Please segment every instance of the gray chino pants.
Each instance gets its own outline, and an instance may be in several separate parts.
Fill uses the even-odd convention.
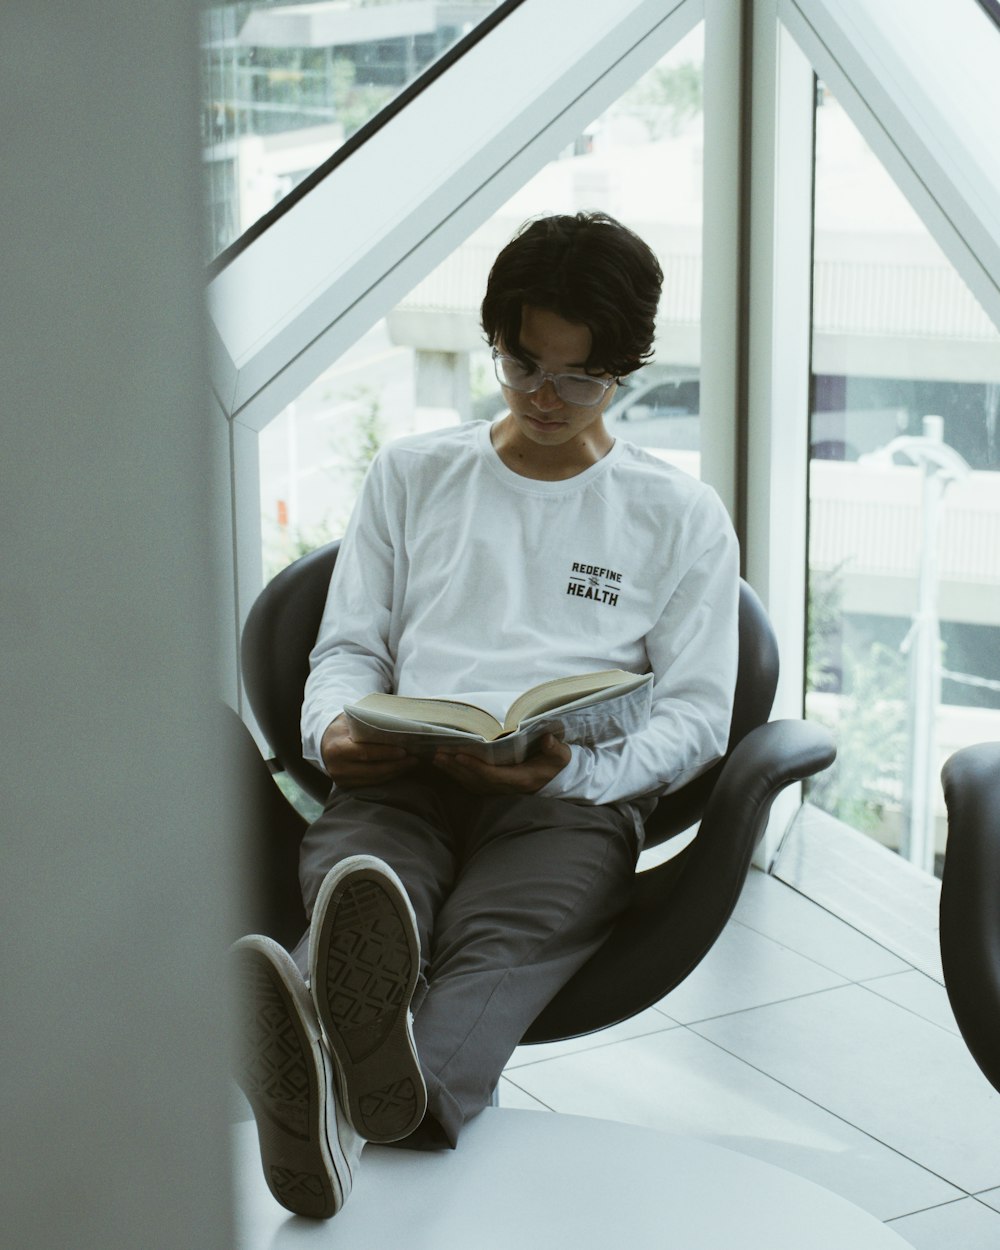
[[[355,854],[376,855],[389,864],[403,881],[416,914],[421,950],[421,975],[413,1003],[415,1040],[428,1091],[428,1117],[411,1139],[398,1143],[416,1148],[455,1145],[462,1125],[487,1105],[509,1056],[541,1009],[600,945],[629,898],[639,846],[630,805],[587,806],[552,797],[474,797],[437,774],[419,773],[368,789],[333,792],[323,813],[305,833],[300,860],[300,878],[307,914],[311,914],[323,878],[334,865]],[[293,953],[300,968],[306,972],[307,939]]]

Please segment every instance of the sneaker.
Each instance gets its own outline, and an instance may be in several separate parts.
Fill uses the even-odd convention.
[[[255,1114],[265,1179],[276,1200],[288,1210],[303,1216],[326,1219],[340,1211],[350,1193],[362,1143],[336,1103],[330,1064],[307,987],[287,952],[269,938],[255,935],[240,939],[232,948],[238,979],[240,1023],[237,1079]]]
[[[426,1111],[426,1089],[413,1041],[410,1006],[419,971],[419,942],[413,909],[398,876],[382,861],[370,856],[353,856],[330,870],[322,884],[313,914],[310,935],[310,986],[320,1023],[334,1059],[341,1097],[352,1125],[366,1140],[383,1143],[399,1140],[417,1128]]]

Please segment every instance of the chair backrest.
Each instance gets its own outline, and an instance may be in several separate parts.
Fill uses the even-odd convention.
[[[241,647],[241,670],[251,707],[272,751],[282,768],[312,797],[323,803],[330,793],[330,777],[302,758],[300,716],[305,684],[309,671],[308,657],[316,640],[331,576],[340,546],[339,539],[303,556],[277,574],[256,599],[244,625]]]
[[[656,845],[688,829],[699,820],[726,759],[738,743],[752,730],[768,720],[774,700],[779,670],[778,646],[772,625],[758,596],[748,583],[740,579],[738,672],[726,756],[689,784],[661,799],[645,823],[645,846]]]
[[[340,541],[335,541],[308,554],[279,573],[265,588],[252,607],[243,631],[241,663],[245,685],[253,711],[279,764],[315,799],[325,801],[331,784],[325,774],[302,759],[299,722],[305,682],[309,672],[308,657],[316,638]],[[759,598],[747,583],[741,581],[739,619],[739,666],[729,741],[729,751],[753,728],[768,721],[778,678],[778,650],[772,627]],[[654,845],[691,827],[701,815],[721,767],[721,762],[687,786],[663,799],[646,822],[646,845]]]

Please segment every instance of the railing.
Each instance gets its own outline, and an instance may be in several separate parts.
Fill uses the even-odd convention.
[[[880,469],[852,463],[813,461],[811,467],[810,512],[810,565],[817,570],[843,569],[845,575],[913,579],[919,570],[921,534],[921,470],[904,466]],[[992,623],[1000,626],[1000,490],[996,473],[972,472],[967,482],[953,486],[945,498],[941,519],[939,558],[939,579],[951,587],[984,588],[994,598],[995,615]],[[941,616],[954,619],[948,605],[943,600]]]

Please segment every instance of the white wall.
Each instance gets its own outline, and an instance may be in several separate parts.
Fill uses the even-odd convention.
[[[70,6],[8,0],[0,7],[0,292],[2,580],[0,587],[0,819],[3,825],[0,1070],[0,1241],[19,1250],[210,1250],[230,1244],[223,974],[231,861],[225,765],[212,728],[218,679],[211,533],[213,468],[201,322],[195,5],[81,0]]]

